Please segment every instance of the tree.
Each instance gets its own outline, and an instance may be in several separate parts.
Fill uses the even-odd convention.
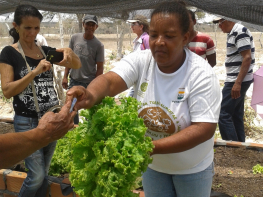
[[[125,33],[124,32],[126,25],[126,20],[128,19],[129,15],[130,14],[126,11],[123,11],[121,15],[121,19],[119,20],[120,26],[120,31],[119,31],[120,33],[117,32],[117,57],[118,59],[122,58],[122,55],[123,41]],[[118,31],[118,27],[117,25],[117,29]]]
[[[82,20],[85,15],[85,14],[76,13],[77,18],[78,22],[78,28],[79,26],[78,33],[82,33]]]
[[[204,18],[206,14],[203,10],[199,9],[196,9],[195,13],[196,15],[196,19],[198,19],[199,20]]]

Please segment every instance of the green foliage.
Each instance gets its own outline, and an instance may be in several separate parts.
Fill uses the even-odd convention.
[[[218,188],[222,187],[222,184],[217,184],[219,185],[214,185],[214,187]]]
[[[152,150],[153,146],[151,139],[145,136],[146,128],[141,118],[138,118],[138,107],[140,103],[135,99],[131,97],[121,100],[121,106],[115,103],[114,98],[106,97],[101,104],[95,106],[88,110],[82,110],[80,114],[87,119],[62,139],[59,141],[52,162],[51,167],[66,169],[70,171],[70,181],[75,188],[75,192],[82,197],[86,196],[107,197],[138,196],[132,192],[130,191],[138,186],[138,177],[146,170],[148,165],[152,160],[149,154]]]
[[[204,18],[205,16],[205,12],[201,10],[198,9],[195,13],[196,15],[196,19],[198,19],[199,20]]]
[[[71,131],[69,131],[64,137],[57,141],[56,149],[55,150],[52,159],[49,171],[49,174],[53,176],[58,176],[65,173],[68,173],[70,169],[69,168],[69,163],[71,156],[72,158],[71,149],[71,145],[74,139],[74,133]]]
[[[117,56],[116,52],[113,51],[109,56],[110,61],[111,60],[115,60],[117,57]]]
[[[253,166],[252,170],[253,168],[253,174],[257,174],[258,173],[259,174],[263,174],[263,166],[260,165],[260,164],[256,164],[258,165]]]
[[[188,9],[192,10],[195,14],[196,20],[199,20],[204,18],[206,14],[203,10],[199,9],[198,9],[195,7],[189,7]]]

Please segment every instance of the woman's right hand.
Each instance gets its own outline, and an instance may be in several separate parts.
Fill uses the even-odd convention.
[[[50,62],[45,59],[44,59],[42,60],[41,60],[37,67],[32,71],[36,76],[51,69],[52,65]]]

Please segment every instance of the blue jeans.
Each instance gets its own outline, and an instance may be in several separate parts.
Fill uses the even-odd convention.
[[[214,174],[214,164],[212,163],[208,168],[203,171],[197,173],[180,175],[174,174],[174,175],[158,172],[149,168],[147,170],[143,175],[143,180],[142,180],[145,197],[210,197],[213,176]]]
[[[247,91],[251,84],[251,82],[243,82],[241,86],[240,97],[236,99],[232,99],[231,96],[231,91],[234,84],[235,83],[225,83],[224,87],[222,91],[223,97],[222,99],[220,115],[219,120],[219,128],[222,138],[222,139],[236,141],[245,142],[244,121],[243,123],[244,109],[244,102],[246,94]]]
[[[84,88],[88,88],[86,87],[90,84],[88,83],[79,82],[75,80],[70,77],[70,81],[68,89],[72,88],[74,86],[83,86]],[[78,111],[76,115],[74,118],[74,124],[78,124],[79,122],[79,118]]]
[[[56,146],[56,141],[38,150],[31,155],[25,159],[25,165],[28,170],[26,179],[24,181],[21,188],[19,193],[19,197],[45,197],[47,192],[48,184],[48,172],[53,154]],[[14,124],[15,132],[23,132],[36,128],[38,124],[38,119],[36,118],[22,117],[24,116],[15,115],[14,120]]]

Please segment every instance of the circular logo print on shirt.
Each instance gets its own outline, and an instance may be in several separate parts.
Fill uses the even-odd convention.
[[[149,83],[145,82],[141,84],[140,88],[142,92],[145,92],[147,90],[148,84]]]
[[[138,116],[144,119],[144,124],[151,130],[156,132],[160,132],[169,134],[173,134],[175,131],[175,125],[173,121],[165,111],[159,107],[150,107],[143,109],[139,114]]]

